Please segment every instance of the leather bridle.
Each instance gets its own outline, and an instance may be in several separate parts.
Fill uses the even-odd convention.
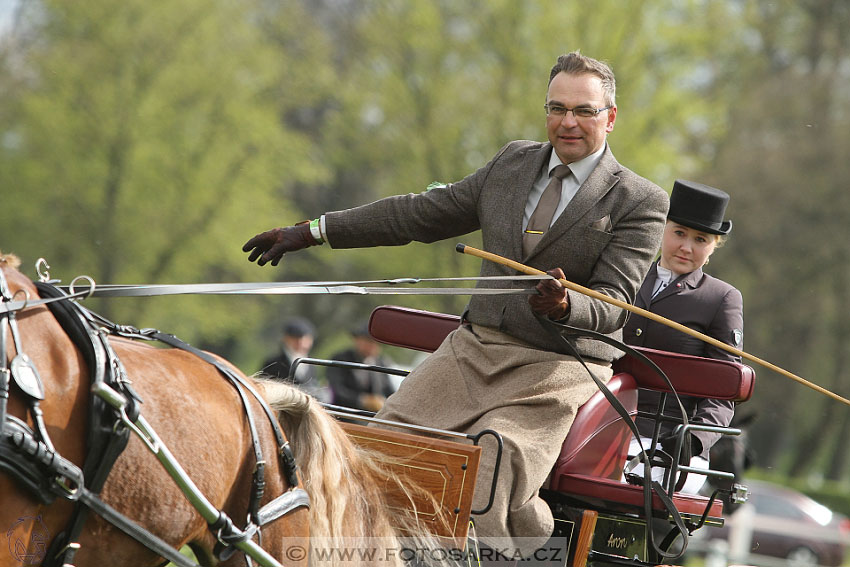
[[[182,567],[196,566],[188,558],[101,500],[98,495],[115,461],[125,446],[130,431],[136,432],[164,465],[188,499],[208,523],[218,542],[215,553],[224,560],[238,549],[265,567],[280,567],[279,563],[252,540],[261,537],[261,528],[297,509],[309,506],[309,496],[299,485],[295,461],[275,415],[252,385],[226,365],[175,337],[152,329],[142,330],[116,325],[89,311],[70,299],[90,295],[94,288],[93,281],[89,290],[65,292],[45,281],[35,282],[43,299],[17,299],[11,294],[4,272],[0,270],[0,416],[0,471],[7,472],[45,505],[49,505],[59,496],[75,502],[74,511],[66,529],[55,537],[42,565],[71,565],[79,547],[78,540],[90,509],[156,553]],[[237,391],[247,416],[256,463],[252,482],[247,525],[241,530],[226,513],[214,507],[194,485],[141,414],[139,407],[141,401],[129,385],[123,366],[107,340],[108,335],[157,340],[192,353],[215,366]],[[92,372],[92,408],[89,426],[88,453],[82,469],[60,455],[49,438],[39,406],[44,397],[43,383],[34,363],[24,353],[15,317],[17,312],[38,305],[48,305],[69,335],[75,330],[72,340],[82,349]],[[272,427],[277,442],[277,454],[290,489],[261,508],[259,504],[265,489],[265,461],[248,393],[261,405]],[[24,396],[35,425],[34,431],[21,419],[7,414],[7,405],[13,380]],[[7,326],[11,331],[16,353],[10,364],[7,358]]]

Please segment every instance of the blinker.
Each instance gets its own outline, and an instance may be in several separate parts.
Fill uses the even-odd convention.
[[[29,396],[37,400],[44,400],[44,390],[42,381],[34,364],[30,358],[25,354],[18,354],[13,359],[10,366],[11,374],[15,382],[22,391]]]

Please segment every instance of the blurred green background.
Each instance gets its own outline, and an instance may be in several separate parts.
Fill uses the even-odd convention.
[[[609,143],[620,162],[669,189],[676,178],[694,179],[729,191],[733,234],[706,270],[736,285],[745,295],[745,350],[844,396],[850,396],[850,190],[850,4],[845,0],[601,0],[596,2],[487,0],[85,0],[0,0],[0,250],[19,254],[30,277],[37,257],[47,258],[53,276],[66,282],[83,273],[102,283],[175,283],[334,280],[477,275],[478,261],[454,253],[455,242],[336,252],[325,246],[287,256],[278,268],[249,265],[240,246],[255,233],[393,194],[422,191],[432,181],[456,181],[482,165],[509,139],[545,139],[543,106],[549,69],[559,54],[576,49],[612,64],[618,79],[618,121]],[[250,374],[275,350],[282,321],[289,315],[309,316],[320,330],[314,354],[324,356],[348,341],[346,332],[380,303],[390,303],[460,313],[466,297],[293,296],[247,297],[181,297],[88,301],[88,306],[121,323],[160,328],[230,358]],[[738,412],[757,415],[750,436],[758,468],[770,475],[847,494],[850,483],[850,408],[759,367],[755,397]],[[481,241],[475,234],[462,241],[475,246]]]

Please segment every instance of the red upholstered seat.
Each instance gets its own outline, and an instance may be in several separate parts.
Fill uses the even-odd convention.
[[[548,489],[608,508],[642,509],[644,505],[644,491],[642,486],[628,484],[620,480],[628,447],[632,434],[600,392],[596,394],[581,408],[562,448],[561,454],[550,476]],[[754,389],[755,373],[751,367],[737,363],[649,349],[639,349],[666,373],[680,395],[717,398],[740,402],[748,400]],[[669,392],[667,385],[656,372],[633,356],[627,355],[614,364],[615,375],[609,383],[613,392],[630,413],[636,413],[637,387]],[[706,497],[676,492],[672,500],[681,514],[703,515],[710,499]],[[722,502],[718,499],[711,504],[709,511],[711,517],[722,517]],[[664,505],[657,496],[653,496],[652,505],[655,511],[665,511]],[[629,387],[624,388],[624,379],[630,379]]]
[[[711,398],[741,402],[748,400],[753,393],[755,378],[755,371],[749,366],[731,361],[708,358],[641,347],[634,348],[649,358],[670,378],[679,395]],[[636,380],[640,388],[662,391],[669,391],[668,387],[661,377],[647,365],[629,354],[614,362],[614,371],[630,373]]]
[[[642,486],[632,485],[616,480],[575,473],[567,473],[558,476],[550,486],[550,490],[576,496],[585,501],[598,501],[600,507],[612,509],[624,509],[629,511],[642,510],[644,505],[644,490]],[[681,514],[690,514],[696,516],[700,516],[704,513],[710,499],[704,496],[681,493],[676,493],[673,497],[674,505]],[[709,511],[709,517],[721,517],[723,508],[722,501],[718,499],[713,502]],[[659,498],[653,494],[652,506],[655,511],[665,511],[665,507]]]
[[[600,391],[595,393],[578,411],[569,433],[562,446],[561,452],[553,470],[552,478],[557,478],[564,474],[575,473],[618,480],[621,476],[627,455],[628,446],[633,434],[620,415]],[[614,375],[606,385],[617,398],[630,415],[636,415],[638,394],[636,382],[630,374],[620,373]]]
[[[395,306],[380,306],[374,309],[370,317],[369,326],[370,335],[377,341],[385,344],[427,352],[435,351],[449,333],[459,327],[461,319],[459,316],[413,309]]]

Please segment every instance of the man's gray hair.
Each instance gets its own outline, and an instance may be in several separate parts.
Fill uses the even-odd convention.
[[[609,65],[603,62],[583,55],[578,51],[574,51],[569,53],[559,56],[557,62],[552,68],[550,73],[549,84],[553,80],[555,76],[562,72],[569,74],[575,75],[588,73],[596,76],[601,79],[605,105],[615,105],[616,85],[615,76]]]

